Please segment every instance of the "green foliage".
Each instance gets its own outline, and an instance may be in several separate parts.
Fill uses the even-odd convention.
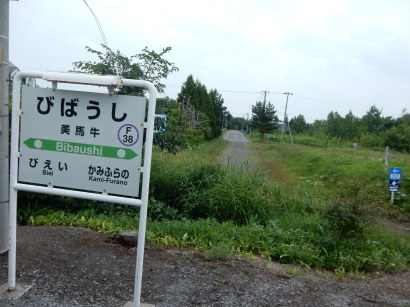
[[[211,162],[202,158],[179,155],[177,160],[161,153],[161,155],[154,155],[154,161],[152,169],[151,190],[151,195],[168,206],[176,209],[183,217],[196,219],[201,218],[213,218],[219,221],[231,221],[240,226],[252,222],[264,225],[273,217],[288,212],[304,212],[310,209],[309,205],[290,198],[284,197],[279,189],[275,189],[265,181],[264,177],[259,174],[240,169],[232,169],[215,162]]]
[[[363,116],[362,120],[363,124],[369,133],[374,134],[379,134],[383,129],[383,120],[381,116],[382,111],[378,109],[374,104],[373,106],[369,107],[371,108],[367,111],[366,115]]]
[[[193,128],[183,127],[180,124],[181,115],[179,108],[172,108],[177,104],[175,100],[168,99],[160,102],[162,103],[158,108],[163,111],[166,111],[167,119],[156,117],[154,126],[155,130],[153,142],[154,146],[166,152],[175,154],[182,149],[196,147],[203,142],[206,136],[204,132]]]
[[[172,99],[167,96],[164,98],[157,98],[156,105],[156,109],[155,113],[158,114],[164,114],[169,115],[174,111],[172,110],[178,109],[178,102],[174,99]]]
[[[354,199],[350,200],[338,199],[333,202],[330,206],[326,208],[325,214],[324,216],[327,221],[329,225],[331,230],[337,239],[345,239],[357,237],[361,237],[363,235],[365,228],[369,223],[369,217],[366,213],[363,204]]]
[[[204,259],[208,261],[213,260],[217,260],[224,259],[228,258],[231,254],[231,250],[229,246],[225,244],[219,244],[217,245],[212,247],[204,252],[203,255]]]
[[[222,126],[227,114],[227,109],[224,105],[223,107],[224,101],[221,94],[215,89],[212,89],[209,93],[213,106],[215,117],[215,123],[213,129],[213,135],[216,136],[220,136],[222,133]]]
[[[301,180],[298,176],[291,182],[273,184],[266,182],[263,176],[247,171],[233,170],[214,162],[210,162],[202,155],[204,151],[197,149],[172,155],[156,152],[153,159],[147,243],[193,249],[204,253],[208,259],[225,258],[232,254],[260,254],[283,263],[293,263],[302,267],[316,267],[335,270],[342,276],[350,273],[380,270],[392,272],[408,269],[410,257],[410,245],[407,239],[392,232],[372,217],[381,217],[378,211],[384,203],[386,193],[384,185],[383,165],[375,152],[346,149],[322,149],[293,145],[254,143],[265,150],[268,156],[279,161],[287,174],[297,174],[306,178]],[[103,232],[114,233],[127,229],[138,229],[138,208],[46,196],[38,198],[32,194],[19,193],[26,201],[19,201],[19,216],[22,222],[34,225],[60,225],[89,227]],[[397,160],[391,161],[406,170],[407,156],[398,153]],[[293,193],[289,187],[299,188],[298,181],[303,183],[303,193]]]
[[[264,141],[264,134],[272,131],[277,128],[278,119],[276,115],[276,111],[274,107],[270,102],[266,103],[257,101],[255,105],[252,106],[252,127],[260,132],[260,141]]]
[[[385,230],[379,235],[372,234],[379,240],[359,240],[353,239],[339,240],[337,244],[328,240],[322,227],[318,227],[317,222],[313,224],[300,223],[300,228],[287,228],[275,222],[265,226],[253,224],[239,226],[228,222],[219,223],[214,220],[189,220],[171,221],[167,220],[159,221],[149,221],[147,227],[147,242],[156,244],[186,248],[193,248],[205,251],[204,256],[208,259],[225,259],[234,251],[240,253],[253,253],[264,254],[272,259],[276,259],[283,263],[296,263],[308,267],[320,267],[347,272],[382,270],[389,272],[396,272],[407,268],[410,255],[410,247],[408,242]],[[128,229],[137,230],[138,222],[135,207],[134,214],[126,214],[117,210],[109,214],[99,213],[95,210],[89,209],[73,213],[62,211],[32,212],[28,223],[32,225],[58,225],[87,227],[112,234]]]
[[[174,64],[164,59],[164,56],[171,51],[171,47],[163,48],[161,52],[156,52],[145,47],[140,53],[130,57],[125,56],[118,50],[114,53],[108,46],[102,45],[103,52],[86,46],[87,51],[96,55],[99,61],[77,61],[73,63],[74,71],[86,73],[106,75],[119,75],[127,79],[145,80],[153,83],[159,92],[163,92],[165,85],[160,82],[167,78],[169,74],[179,70]],[[142,90],[131,87],[124,87],[119,90],[119,94],[129,95],[134,94],[141,95]]]
[[[367,148],[381,148],[383,144],[383,139],[376,135],[372,134],[366,134],[368,133],[364,134],[360,137],[360,145]]]
[[[173,122],[169,120],[168,125],[165,126],[165,121],[159,121],[155,128],[159,131],[154,134],[153,145],[158,147],[163,150],[169,153],[176,154],[180,150],[187,147],[188,144],[186,131],[177,125],[172,123]]]
[[[202,130],[205,135],[205,139],[209,140],[218,136],[222,133],[221,126],[226,114],[226,109],[223,105],[224,101],[221,95],[217,91],[216,89],[212,90],[208,93],[207,88],[198,80],[194,80],[193,76],[189,75],[187,79],[183,84],[177,100],[180,104],[183,111],[181,111],[181,124],[183,128],[189,125],[194,128]],[[200,112],[192,118],[193,112]]]
[[[410,152],[410,125],[402,124],[398,126],[392,127],[386,134],[385,136],[384,145],[389,146],[390,148],[402,151]]]
[[[217,181],[208,189],[204,190],[199,193],[191,193],[187,199],[187,201],[191,202],[195,201],[195,205],[192,209],[192,213],[193,217],[211,217],[221,221],[232,221],[238,224],[247,224],[252,221],[265,225],[272,216],[275,209],[276,203],[275,195],[263,181],[258,177],[240,170],[229,170],[223,177],[219,177]]]
[[[228,129],[235,130],[246,130],[246,125],[247,123],[243,117],[232,117],[229,123]]]
[[[305,132],[308,128],[308,124],[307,124],[305,119],[303,115],[301,114],[296,117],[295,117],[290,120],[290,124],[292,131],[298,134]]]
[[[401,151],[409,152],[410,136],[410,115],[403,110],[402,116],[396,119],[390,117],[381,117],[381,111],[376,106],[372,106],[362,118],[358,118],[353,115],[351,111],[343,117],[336,112],[330,112],[326,120],[317,120],[309,126],[309,134],[326,141],[325,147],[333,138],[337,138],[339,142],[339,147],[342,147],[342,143],[348,140],[359,143],[359,147],[374,148],[379,149],[383,146],[390,146],[390,148]],[[300,129],[298,128],[302,118],[294,118],[291,122],[293,130],[298,133]]]
[[[166,220],[176,220],[182,218],[181,214],[179,213],[177,209],[173,208],[166,204],[153,198],[151,198],[149,202],[148,215],[148,217],[152,219],[153,220],[161,221]]]

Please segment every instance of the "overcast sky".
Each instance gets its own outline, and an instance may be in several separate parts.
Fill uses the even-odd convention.
[[[181,69],[163,82],[168,86],[164,93],[174,99],[190,73],[210,90],[215,88],[221,93],[230,112],[235,116],[251,115],[251,105],[263,98],[262,91],[269,91],[267,98],[277,109],[279,118],[283,117],[286,99],[284,92],[294,93],[289,99],[288,112],[289,118],[303,114],[309,123],[316,119],[324,119],[330,111],[337,111],[344,116],[350,109],[356,116],[362,116],[373,104],[382,109],[382,116],[399,117],[405,107],[410,109],[410,0],[235,0],[175,1],[155,0],[146,1],[130,0],[86,0],[100,21],[109,46],[129,56],[140,52],[145,46],[158,51],[163,47],[172,46],[172,52],[166,57]],[[68,71],[74,61],[96,59],[85,51],[85,45],[98,49],[102,39],[93,16],[82,0],[22,0],[10,2],[10,60],[22,70],[49,71]]]

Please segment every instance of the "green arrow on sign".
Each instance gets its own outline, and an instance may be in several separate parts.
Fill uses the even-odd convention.
[[[30,138],[23,142],[26,146],[32,149],[38,150],[42,150],[60,152],[74,154],[87,155],[92,156],[112,158],[130,160],[139,155],[132,150],[133,149],[98,145],[71,142],[51,140],[32,138]]]

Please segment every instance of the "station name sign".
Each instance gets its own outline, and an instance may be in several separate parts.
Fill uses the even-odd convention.
[[[58,187],[135,197],[139,195],[141,161],[143,137],[143,129],[146,107],[146,97],[126,96],[53,89],[23,87],[22,93],[20,147],[20,155],[18,181],[43,185],[50,185]]]

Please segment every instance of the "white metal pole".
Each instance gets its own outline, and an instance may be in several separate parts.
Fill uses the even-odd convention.
[[[0,0],[0,84],[0,165],[0,255],[8,250],[8,225],[9,187],[9,0]]]
[[[148,202],[149,187],[152,150],[155,110],[157,91],[155,87],[147,81],[144,87],[148,89],[149,93],[149,102],[146,131],[147,131],[146,135],[145,150],[144,158],[142,192],[141,196],[142,204],[140,211],[140,215],[138,235],[137,257],[136,262],[136,271],[134,287],[134,299],[133,304],[135,307],[140,306],[142,281],[145,240],[146,226]],[[124,86],[139,86],[132,80],[124,79]]]
[[[393,206],[394,202],[394,192],[391,192],[391,203]]]
[[[13,186],[17,183],[18,147],[19,128],[21,111],[20,104],[21,82],[22,74],[18,73],[14,76],[13,87],[12,124],[11,137],[10,160],[11,169],[10,170],[10,191],[9,214],[9,241],[8,264],[8,286],[9,290],[14,290],[16,285],[16,238],[17,216],[17,189]]]

